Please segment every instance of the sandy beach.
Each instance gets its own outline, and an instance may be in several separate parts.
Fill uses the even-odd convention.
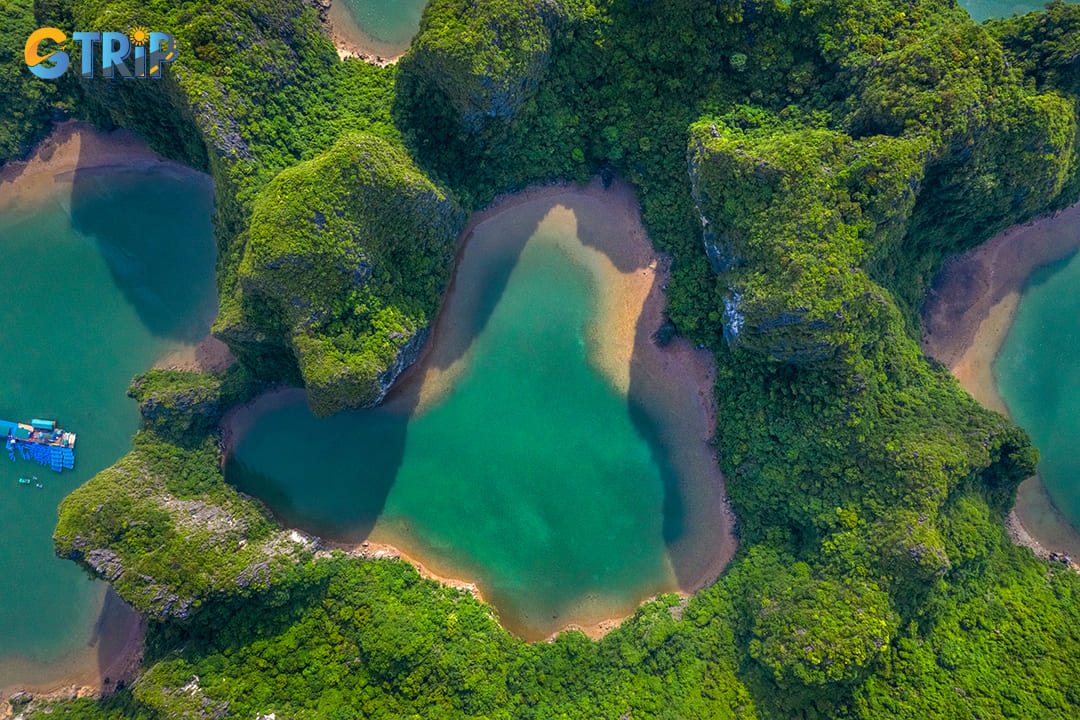
[[[173,370],[213,373],[222,372],[228,368],[237,361],[226,344],[211,335],[195,345],[184,346],[169,352],[159,359],[155,365],[155,369]]]
[[[373,38],[362,29],[339,2],[334,2],[322,16],[325,28],[338,53],[339,59],[357,58],[366,62],[383,67],[396,63],[404,54],[408,47],[407,43],[403,46],[390,45]]]
[[[59,186],[71,185],[75,171],[79,170],[116,168],[126,170],[150,167],[167,167],[182,172],[196,172],[174,162],[164,159],[133,133],[125,130],[102,132],[81,121],[69,120],[56,125],[54,131],[40,143],[26,160],[10,161],[0,168],[0,213],[52,193]]]
[[[736,553],[735,518],[725,500],[722,475],[710,440],[715,426],[714,361],[710,352],[695,349],[680,336],[661,349],[651,338],[663,322],[670,259],[655,252],[641,224],[638,203],[630,185],[618,181],[606,190],[598,179],[583,188],[570,183],[536,186],[498,198],[482,212],[474,213],[461,233],[453,277],[429,340],[417,361],[400,376],[385,400],[388,405],[399,404],[419,413],[450,389],[469,363],[469,347],[449,327],[445,306],[459,298],[458,283],[473,283],[472,269],[459,262],[482,225],[514,209],[526,226],[565,227],[565,237],[581,238],[586,246],[573,249],[575,257],[583,258],[600,282],[596,320],[589,333],[590,360],[615,388],[661,408],[674,420],[664,431],[663,442],[671,451],[689,499],[687,525],[706,529],[710,537],[688,535],[669,549],[671,585],[663,589],[686,597],[714,582]],[[413,563],[422,575],[483,597],[483,587],[462,577],[467,574],[455,568],[437,567],[387,529],[378,526],[363,543],[323,543],[362,557],[394,557]],[[223,444],[229,453],[259,413],[301,399],[302,391],[288,388],[263,397],[229,414],[223,422]],[[620,624],[642,602],[656,596],[654,591],[616,609],[600,606],[584,608],[561,630],[577,629],[596,639]],[[531,635],[509,627],[529,640],[549,640],[558,634]],[[488,247],[483,252],[519,252],[520,248]],[[604,233],[589,224],[603,222]]]
[[[985,406],[1008,415],[1008,408],[999,393],[992,369],[994,361],[1011,327],[1025,284],[1032,273],[1039,268],[1067,257],[1080,249],[1080,207],[1079,203],[1052,215],[1042,216],[1002,232],[974,250],[950,259],[935,279],[926,299],[923,310],[923,351],[946,365],[973,397]],[[1053,552],[1080,558],[1080,535],[1053,506],[1039,477],[1035,476],[1021,485],[1015,507],[1006,523],[1015,542],[1032,548],[1039,556],[1049,558]]]
[[[146,620],[129,607],[111,589],[106,592],[98,618],[89,641],[84,648],[58,662],[45,664],[13,658],[3,661],[5,674],[41,678],[30,682],[22,682],[0,687],[0,720],[12,715],[7,699],[17,693],[27,693],[38,699],[63,699],[87,697],[99,697],[110,693],[123,684],[130,683],[138,674],[143,653],[146,628]]]

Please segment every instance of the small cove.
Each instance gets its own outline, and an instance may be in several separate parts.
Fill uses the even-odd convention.
[[[127,452],[139,421],[137,407],[124,393],[133,375],[150,368],[161,355],[191,345],[205,336],[216,310],[213,275],[215,250],[210,217],[214,195],[210,178],[160,159],[128,133],[102,134],[69,122],[47,141],[21,173],[15,163],[0,176],[0,243],[4,257],[0,276],[9,300],[0,330],[0,352],[6,375],[0,386],[0,417],[11,421],[50,416],[78,435],[75,470],[57,474],[28,461],[0,459],[0,498],[5,520],[0,525],[0,572],[6,579],[0,587],[0,689],[16,684],[47,688],[53,682],[97,683],[135,630],[135,616],[72,562],[53,557],[52,534],[62,497]],[[40,477],[43,488],[17,485],[18,476]]]
[[[966,10],[973,20],[980,23],[991,18],[1008,18],[1014,15],[1024,15],[1030,12],[1043,10],[1047,2],[1038,0],[960,0],[959,4]]]
[[[715,456],[706,441],[711,432],[711,357],[678,340],[662,351],[650,339],[661,320],[663,274],[638,222],[636,201],[625,186],[606,192],[596,184],[586,189],[560,188],[522,195],[476,222],[460,254],[456,274],[426,353],[397,384],[381,408],[316,419],[297,392],[266,397],[232,417],[227,479],[265,501],[284,522],[338,541],[388,543],[419,559],[435,574],[474,581],[510,630],[529,639],[539,639],[569,625],[590,627],[632,611],[642,600],[661,591],[694,591],[716,578],[736,548]]]
[[[1042,10],[1045,3],[1037,0],[960,0],[960,4],[976,22],[982,22],[991,18],[1008,18],[1015,14],[1021,15],[1034,11]]]
[[[413,37],[417,33],[426,0],[334,0],[327,15],[335,40],[339,46],[346,50],[367,56],[371,59],[393,60],[402,55],[408,48]]]
[[[983,405],[1008,415],[1028,431],[1041,454],[1038,474],[1021,484],[1009,524],[1015,538],[1044,556],[1053,551],[1080,558],[1080,536],[1075,498],[1076,475],[1068,464],[1078,436],[1074,416],[1080,396],[1073,386],[1076,370],[1078,317],[1076,313],[1077,251],[1080,247],[1080,203],[1065,210],[1012,227],[969,252],[949,260],[934,282],[923,310],[924,351],[947,365],[963,386]]]

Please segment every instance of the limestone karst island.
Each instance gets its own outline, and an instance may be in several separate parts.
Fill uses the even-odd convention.
[[[0,720],[1075,720],[1080,717],[1080,43],[1080,3],[1012,0],[0,0],[0,441]]]

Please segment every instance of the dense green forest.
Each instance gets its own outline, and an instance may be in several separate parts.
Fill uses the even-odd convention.
[[[69,718],[276,717],[767,718],[1072,718],[1080,714],[1080,576],[1012,545],[1001,521],[1039,456],[1022,429],[973,402],[943,367],[923,356],[917,344],[920,298],[943,259],[1037,213],[1069,205],[1080,196],[1080,7],[1056,2],[1044,12],[978,26],[947,0],[430,0],[412,47],[394,69],[338,60],[313,8],[294,0],[41,0],[33,6],[7,0],[4,8],[21,26],[96,27],[116,18],[174,32],[182,55],[161,84],[69,80],[48,87],[15,73],[0,75],[0,94],[33,114],[3,120],[2,155],[25,152],[55,109],[140,132],[161,152],[213,173],[222,314],[214,330],[242,361],[228,376],[147,374],[131,386],[145,420],[131,454],[64,500],[56,535],[57,551],[110,580],[127,600],[153,617],[143,676],[108,699],[30,706],[30,715]],[[718,450],[741,530],[740,553],[721,579],[686,602],[661,597],[597,643],[574,631],[531,646],[501,630],[489,606],[423,579],[404,563],[350,559],[300,543],[290,550],[261,506],[224,484],[212,435],[219,412],[271,381],[305,384],[319,412],[373,401],[431,318],[446,281],[461,215],[530,182],[623,175],[636,186],[651,238],[674,258],[668,313],[680,332],[715,352]],[[179,502],[210,509],[202,526],[165,511]],[[310,270],[281,277],[282,260],[297,261]],[[241,531],[214,531],[224,515]]]

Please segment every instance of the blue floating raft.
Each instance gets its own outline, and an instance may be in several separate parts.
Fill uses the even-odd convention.
[[[72,449],[64,447],[50,446],[49,462],[51,469],[57,472],[61,472],[65,469],[73,469],[74,465],[74,455]]]
[[[16,461],[16,450],[22,459],[33,461],[48,467],[57,473],[74,468],[74,452],[75,434],[64,431],[56,427],[56,422],[51,420],[33,419],[31,426],[0,420],[0,432],[7,435],[6,446],[11,461]]]

